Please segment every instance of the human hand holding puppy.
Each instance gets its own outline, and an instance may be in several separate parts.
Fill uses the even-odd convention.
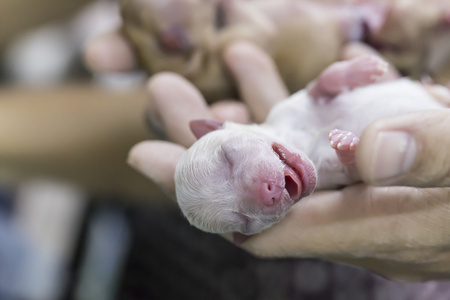
[[[347,187],[339,191],[318,192],[298,203],[281,222],[259,235],[254,236],[242,245],[248,251],[264,257],[283,256],[319,257],[363,266],[388,277],[411,280],[448,279],[448,265],[449,224],[448,217],[450,196],[448,151],[450,144],[449,140],[441,139],[441,135],[448,130],[450,115],[448,111],[437,111],[432,113],[416,113],[377,121],[366,128],[360,140],[356,157],[356,165],[365,182],[377,185],[393,185],[384,187],[361,184]],[[405,143],[404,138],[415,144],[414,148],[399,153],[398,143]]]
[[[375,184],[426,186],[432,188],[402,187],[377,187],[360,184],[337,191],[318,192],[296,204],[281,222],[244,242],[241,247],[259,256],[268,257],[317,257],[359,265],[389,277],[417,280],[447,278],[450,261],[447,250],[450,243],[448,210],[450,206],[449,172],[450,164],[446,159],[450,140],[445,140],[450,116],[446,110],[426,114],[410,115],[377,121],[366,128],[360,140],[356,157],[356,165],[364,181]],[[150,114],[165,130],[166,134],[174,143],[159,141],[141,142],[130,151],[130,163],[136,168],[156,182],[170,193],[174,191],[173,175],[178,159],[195,140],[188,127],[189,119],[214,118],[214,110],[207,107],[199,93],[181,77],[171,74],[161,74],[153,77],[149,84],[149,91],[153,109]],[[241,94],[257,121],[262,121],[272,105],[286,97],[287,93],[280,80],[269,58],[262,52],[248,44],[237,44],[230,47],[226,53],[226,60],[241,89]],[[395,143],[402,137],[407,139],[412,136],[416,146],[409,166],[401,164],[402,159],[393,157]],[[384,168],[378,168],[384,159]],[[234,121],[246,121],[245,117]]]

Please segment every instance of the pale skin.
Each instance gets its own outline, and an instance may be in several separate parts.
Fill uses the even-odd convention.
[[[372,270],[387,277],[411,280],[422,280],[448,278],[450,274],[450,254],[448,250],[450,225],[449,211],[450,207],[450,162],[447,158],[450,140],[446,134],[450,125],[449,111],[413,114],[385,119],[373,123],[366,128],[360,138],[355,162],[364,183],[336,191],[319,192],[295,205],[281,222],[248,240],[240,246],[253,254],[263,257],[316,257],[358,265]],[[178,159],[195,140],[188,126],[189,120],[198,118],[222,120],[227,107],[227,114],[235,109],[240,112],[233,121],[247,122],[243,107],[238,104],[208,107],[196,89],[180,76],[166,73],[153,76],[148,86],[152,116],[157,115],[155,121],[163,128],[171,141],[148,141],[138,144],[130,151],[129,163],[173,195],[174,187],[173,174]],[[255,120],[263,120],[271,106],[289,96],[270,58],[257,48],[249,44],[237,43],[227,49],[224,57],[241,90],[241,96]],[[412,137],[417,145],[412,165],[408,168],[397,168],[388,162],[392,155],[393,139],[391,133],[402,132]],[[122,44],[124,50],[117,66],[108,65],[108,69],[123,70],[133,67],[134,58],[125,41],[120,36],[114,35],[116,43]],[[350,45],[343,54],[346,58],[371,51],[360,45]],[[173,107],[180,107],[185,113],[178,116],[175,123]],[[96,64],[95,56],[88,59],[97,70],[102,70],[102,64]],[[446,93],[440,93],[439,99],[444,103],[450,103]],[[383,163],[391,167],[380,170],[375,167]],[[108,44],[110,40],[104,36],[102,43]],[[166,94],[167,86],[171,87],[171,94]],[[104,55],[115,56],[111,52]],[[393,187],[401,184],[405,187]]]

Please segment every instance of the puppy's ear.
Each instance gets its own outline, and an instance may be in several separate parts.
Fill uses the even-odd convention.
[[[192,120],[194,121],[190,121],[189,125],[192,132],[197,139],[199,139],[203,136],[208,133],[222,128],[223,125],[224,124],[213,120]]]

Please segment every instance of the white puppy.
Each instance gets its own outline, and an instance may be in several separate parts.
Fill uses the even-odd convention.
[[[312,193],[314,189],[333,189],[360,181],[354,163],[355,150],[359,141],[358,137],[369,123],[377,119],[414,111],[445,108],[434,99],[421,84],[408,79],[384,80],[388,64],[376,56],[365,56],[352,60],[335,63],[329,67],[310,85],[274,107],[265,122],[260,125],[241,125],[227,122],[222,124],[212,121],[191,121],[191,129],[199,139],[183,156],[177,166],[175,176],[177,200],[181,209],[191,224],[205,231],[214,233],[237,232],[248,235],[256,233],[278,222],[296,202]]]

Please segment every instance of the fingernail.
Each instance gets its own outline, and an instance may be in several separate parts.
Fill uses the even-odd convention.
[[[374,151],[375,155],[372,169],[373,173],[373,181],[380,183],[386,183],[394,181],[398,177],[407,172],[411,167],[414,162],[417,152],[417,146],[413,137],[408,133],[400,131],[393,131],[391,132],[382,132],[378,134],[374,144]]]

